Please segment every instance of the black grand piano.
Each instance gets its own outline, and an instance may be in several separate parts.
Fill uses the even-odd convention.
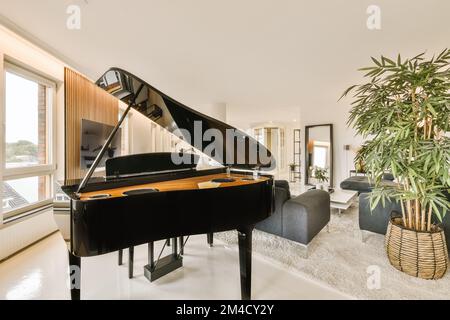
[[[273,177],[264,171],[275,167],[275,161],[268,150],[248,135],[224,123],[200,113],[172,99],[130,73],[118,68],[111,68],[97,81],[97,85],[127,104],[127,108],[96,157],[83,180],[65,181],[62,189],[71,199],[71,215],[69,260],[72,273],[78,272],[76,276],[71,278],[71,299],[81,299],[81,258],[109,253],[147,243],[151,244],[155,241],[200,234],[207,234],[236,229],[238,233],[241,288],[241,299],[251,299],[251,269],[252,231],[256,223],[268,217],[272,213],[273,199]],[[205,170],[196,170],[198,156],[188,153],[154,153],[122,156],[106,160],[106,175],[102,177],[91,177],[108,148],[114,136],[131,108],[135,109],[215,160],[223,166]],[[154,262],[152,252],[144,274],[150,279],[181,266],[182,256],[175,250],[162,262]]]

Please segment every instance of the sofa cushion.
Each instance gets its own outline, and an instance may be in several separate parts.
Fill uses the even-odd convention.
[[[371,192],[374,186],[374,184],[370,182],[369,183],[369,178],[366,176],[352,176],[342,181],[340,184],[341,189],[348,190],[358,191],[359,193],[366,192]],[[391,180],[382,180],[381,185],[388,186],[394,186],[397,184]]]
[[[351,190],[361,192],[370,192],[374,186],[368,181],[368,177],[364,176],[353,176],[343,180],[340,184],[340,188],[346,190]]]

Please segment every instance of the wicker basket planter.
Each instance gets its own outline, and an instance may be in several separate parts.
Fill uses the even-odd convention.
[[[425,279],[438,279],[443,277],[447,270],[448,264],[448,253],[444,233],[442,229],[436,226],[433,231],[416,231],[405,228],[401,223],[401,219],[395,217],[390,219],[385,239],[385,246],[390,263],[397,269],[409,275]]]

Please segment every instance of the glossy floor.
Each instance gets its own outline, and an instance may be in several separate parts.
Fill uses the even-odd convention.
[[[135,277],[129,281],[127,274],[127,254],[124,252],[124,265],[117,266],[117,253],[82,259],[82,299],[240,299],[238,256],[236,247],[229,248],[217,240],[213,248],[207,247],[205,235],[191,237],[187,245],[182,268],[151,283],[143,276],[143,267],[147,262],[147,246],[143,245],[135,248]],[[68,299],[70,295],[67,285],[68,263],[66,245],[60,234],[56,233],[32,246],[0,264],[0,299]],[[254,253],[253,262],[253,299],[347,299],[348,297],[326,286],[307,279],[298,274],[271,263]],[[162,243],[158,242],[156,247],[159,248]]]

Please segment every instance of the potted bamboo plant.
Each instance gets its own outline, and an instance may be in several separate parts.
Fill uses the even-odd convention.
[[[439,224],[450,207],[450,203],[444,194],[450,187],[450,139],[448,134],[450,130],[450,50],[446,49],[438,55],[427,59],[423,53],[410,59],[403,59],[399,56],[393,60],[382,56],[379,60],[372,57],[373,65],[362,69],[369,82],[349,87],[343,95],[354,94],[348,124],[367,140],[357,154],[356,159],[363,162],[367,173],[374,184],[374,188],[370,195],[372,209],[381,202],[384,206],[386,201],[399,201],[402,210],[398,213],[399,217],[392,216],[389,223],[385,241],[388,258],[393,266],[410,275],[427,279],[438,279],[446,273],[448,262],[448,254],[443,231]],[[393,185],[384,185],[382,179],[384,172],[392,172],[397,183]]]

